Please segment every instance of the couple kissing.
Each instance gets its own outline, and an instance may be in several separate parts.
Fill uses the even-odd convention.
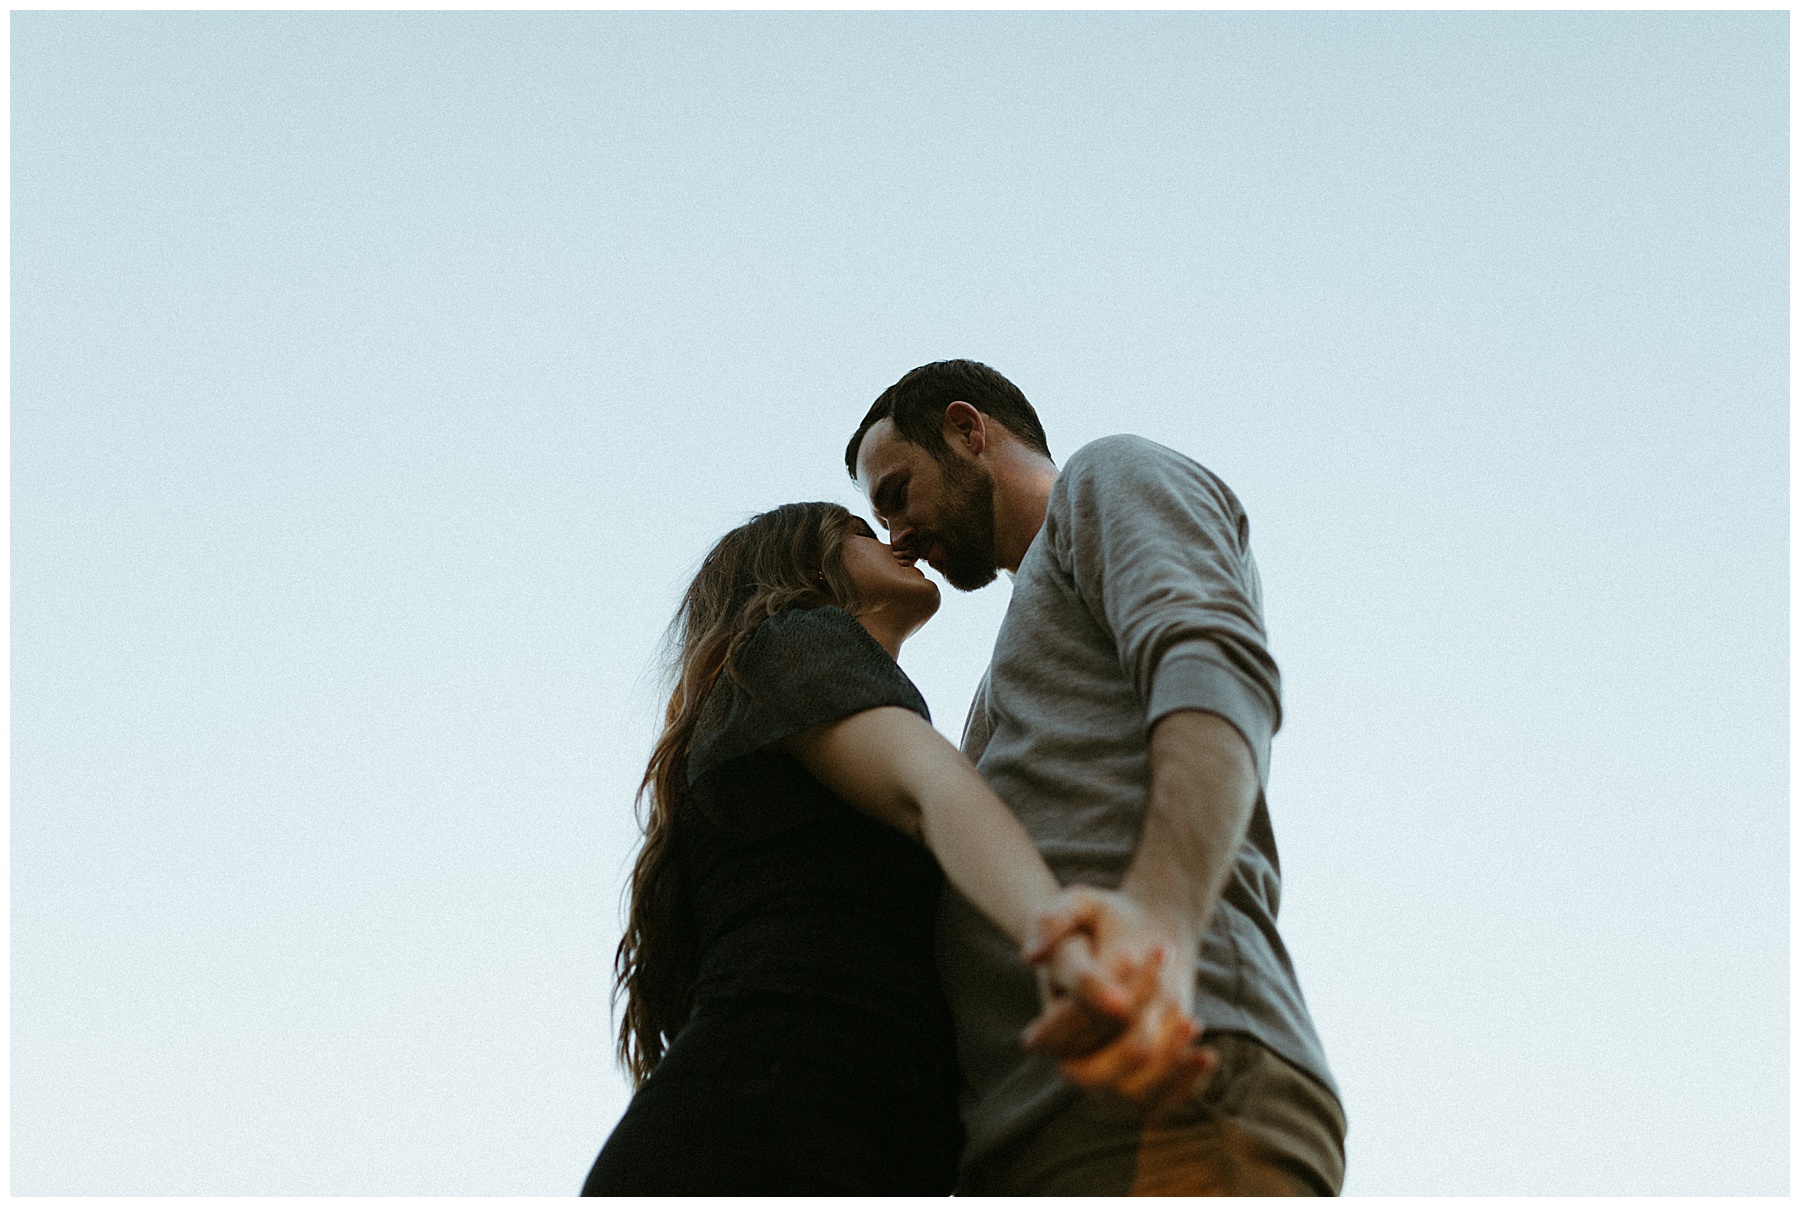
[[[1038,415],[1017,387],[989,366],[958,359],[917,367],[880,395],[849,439],[845,464],[890,540],[835,503],[793,503],[762,513],[716,542],[684,596],[671,630],[675,674],[662,730],[641,783],[646,822],[616,964],[620,1052],[637,1090],[589,1173],[584,1195],[1338,1194],[1346,1120],[1276,922],[1281,876],[1264,790],[1281,701],[1244,509],[1223,482],[1187,456],[1134,435],[1103,437],[1055,465]],[[896,663],[903,643],[936,613],[940,595],[918,560],[965,592],[1012,572],[1013,595],[957,750],[931,726],[924,700]]]

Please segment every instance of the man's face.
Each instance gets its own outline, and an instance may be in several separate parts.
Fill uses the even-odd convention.
[[[979,462],[953,445],[942,462],[897,433],[890,419],[883,419],[867,430],[858,453],[858,480],[867,493],[877,518],[887,529],[897,555],[927,561],[953,586],[968,592],[989,584],[996,577],[994,488],[991,473]]]

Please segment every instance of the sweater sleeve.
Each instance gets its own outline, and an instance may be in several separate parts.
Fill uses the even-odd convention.
[[[1256,570],[1249,549],[1247,516],[1225,484],[1194,461],[1160,445],[1134,436],[1113,436],[1088,444],[1071,457],[1052,491],[1044,524],[1049,550],[1096,622],[1113,638],[1122,667],[1144,707],[1146,730],[1170,712],[1191,708],[1219,715],[1238,729],[1254,755],[1260,781],[1266,784],[1270,738],[1280,725],[1280,674],[1268,650]]]

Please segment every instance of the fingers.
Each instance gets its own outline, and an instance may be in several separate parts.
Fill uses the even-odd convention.
[[[1119,1038],[1090,1055],[1062,1061],[1064,1076],[1089,1088],[1107,1088],[1136,1099],[1138,1094],[1128,1093],[1124,1087],[1128,1081],[1134,1085],[1143,1082],[1158,1086],[1172,1074],[1171,1059],[1192,1036],[1189,1023],[1164,1001],[1158,1001],[1142,1012]]]
[[[1061,893],[1049,907],[1032,919],[1030,929],[1020,953],[1027,964],[1039,963],[1063,939],[1079,931],[1092,933],[1099,910],[1099,903],[1091,894],[1079,888],[1072,888]]]
[[[1039,950],[1037,957],[1040,993],[1046,999],[1066,993],[1076,995],[1092,1012],[1124,1022],[1143,996],[1134,964],[1130,960],[1114,961],[1114,975],[1108,976],[1095,954],[1092,942],[1087,934],[1076,931],[1066,933],[1047,950]]]
[[[1156,1097],[1166,1084],[1184,1077],[1189,1063],[1185,1058],[1199,1032],[1198,1024],[1173,1009],[1167,1009],[1151,1043],[1148,1056],[1138,1066],[1123,1073],[1110,1087],[1118,1094],[1136,1101],[1148,1101]]]
[[[1130,1011],[1141,1012],[1160,990],[1159,977],[1167,955],[1165,949],[1159,945],[1152,948],[1142,963],[1134,962],[1128,957],[1115,957],[1110,967],[1114,977],[1126,986]]]
[[[1026,1048],[1057,1058],[1085,1056],[1119,1037],[1154,989],[1155,965],[1146,970],[1134,969],[1128,982],[1122,984],[1105,977],[1084,935],[1074,935],[1057,946],[1045,964],[1039,964],[1040,992],[1045,1004],[1042,1013],[1022,1032],[1021,1041]]]
[[[1020,1035],[1024,1047],[1058,1059],[1065,1075],[1079,1084],[1107,1090],[1150,1105],[1185,1099],[1209,1078],[1218,1065],[1217,1053],[1193,1044],[1201,1029],[1187,1006],[1192,970],[1170,954],[1169,939],[1136,913],[1130,902],[1109,891],[1075,888],[1065,890],[1034,919],[1021,955],[1038,968],[1045,1009]]]
[[[1066,1077],[1089,1088],[1110,1092],[1142,1104],[1152,1112],[1169,1110],[1188,1101],[1210,1081],[1220,1065],[1214,1049],[1190,1047],[1191,1030],[1173,1028],[1166,1033],[1155,1057],[1132,1066],[1130,1057],[1110,1065],[1101,1058],[1120,1051],[1117,1044],[1086,1060],[1064,1060],[1060,1066]]]
[[[1117,1037],[1125,1027],[1118,1019],[1097,1015],[1072,998],[1061,998],[1049,1004],[1021,1035],[1022,1047],[1058,1059],[1084,1056],[1100,1048]]]
[[[1066,992],[1078,989],[1087,981],[1103,979],[1091,940],[1085,933],[1073,932],[1062,937],[1039,958],[1037,966],[1057,991]]]
[[[1217,1050],[1211,1047],[1193,1047],[1182,1056],[1181,1066],[1165,1085],[1155,1091],[1146,1099],[1149,1113],[1153,1114],[1173,1109],[1189,1099],[1209,1082],[1220,1066],[1221,1058]]]
[[[1073,995],[1096,1014],[1112,1018],[1122,1025],[1133,1012],[1136,993],[1132,977],[1109,977],[1094,954],[1092,946],[1083,935],[1075,935],[1056,946],[1048,959],[1052,984],[1058,989]],[[1116,1033],[1119,1026],[1110,1028]]]
[[[1084,933],[1072,933],[1056,944],[1038,965],[1039,990],[1045,1009],[1021,1034],[1022,1046],[1059,1059],[1085,1055],[1107,1044],[1122,1032],[1145,993],[1136,974],[1128,984],[1107,979],[1093,953],[1092,944]]]
[[[1193,1047],[1201,1026],[1160,986],[1159,975],[1165,954],[1157,947],[1144,963],[1132,970],[1130,980],[1133,1008],[1132,1022],[1119,1037],[1090,1052],[1065,1056],[1060,1065],[1065,1076],[1083,1086],[1106,1089],[1132,1100],[1154,1105],[1183,1100],[1214,1073],[1219,1059],[1215,1049]]]
[[[1060,1058],[1084,1056],[1115,1039],[1157,994],[1157,978],[1163,962],[1162,950],[1154,950],[1143,964],[1113,962],[1119,977],[1107,977],[1082,935],[1075,935],[1049,952],[1046,999],[1052,1001],[1020,1038],[1029,1049]]]

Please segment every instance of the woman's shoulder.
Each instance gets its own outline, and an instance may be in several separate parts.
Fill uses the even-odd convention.
[[[848,637],[853,631],[868,636],[860,623],[844,609],[834,604],[811,608],[794,608],[774,613],[763,620],[753,632],[751,640],[804,640],[810,637]]]
[[[832,606],[783,612],[765,619],[742,645],[729,672],[721,674],[704,709],[701,730],[695,737],[689,773],[692,780],[728,760],[776,743],[802,730],[875,707],[897,705],[930,717],[922,695],[877,641],[847,611]]]
[[[830,605],[812,609],[793,609],[770,616],[759,625],[741,647],[734,664],[735,675],[722,676],[752,698],[775,702],[784,714],[791,711],[807,714],[834,710],[871,696],[894,697],[893,701],[924,711],[924,701],[911,681],[863,625],[842,608]]]
[[[741,646],[735,664],[741,676],[747,672],[765,671],[779,676],[801,668],[801,664],[838,660],[885,662],[898,673],[898,669],[882,647],[853,616],[840,607],[831,605],[808,609],[791,609],[773,614],[762,621]]]

